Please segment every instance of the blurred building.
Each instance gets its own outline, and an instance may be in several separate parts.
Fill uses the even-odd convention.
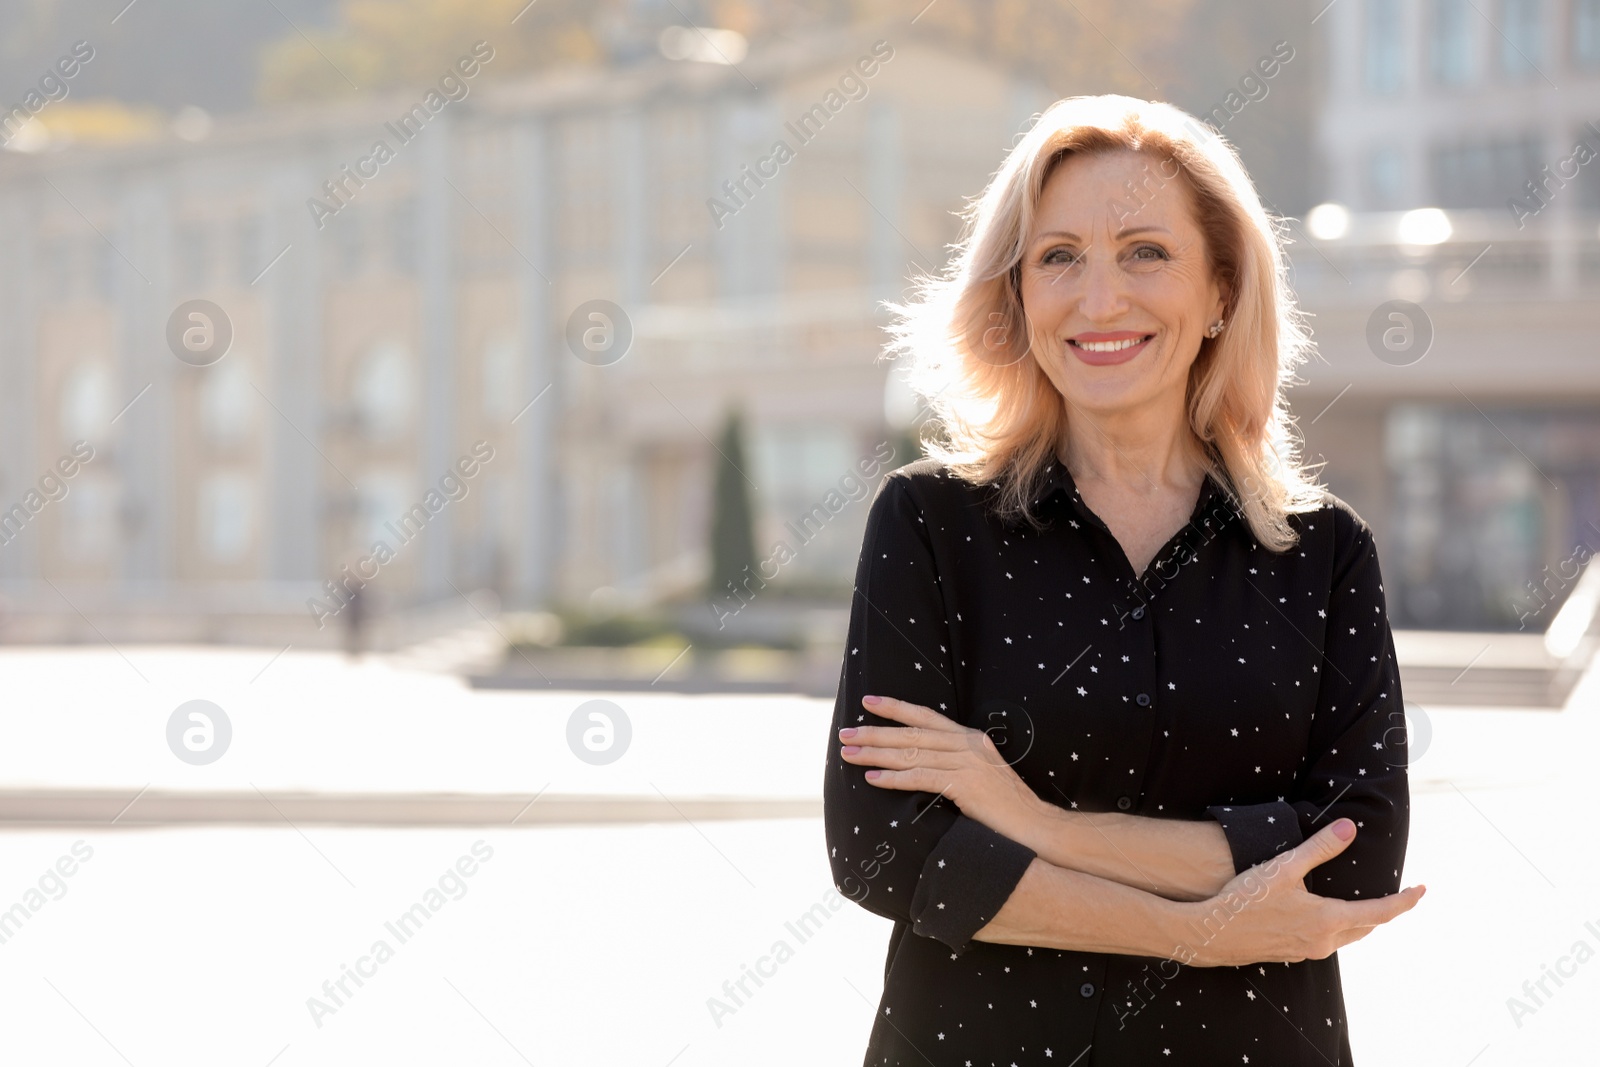
[[[47,615],[77,632],[79,617],[127,611],[177,618],[172,636],[198,636],[183,620],[230,614],[297,614],[349,565],[389,605],[435,601],[484,587],[517,604],[645,599],[693,589],[702,578],[716,435],[734,405],[749,426],[759,556],[781,538],[799,549],[783,580],[848,582],[867,509],[847,488],[888,439],[878,300],[900,295],[910,270],[940,267],[963,197],[977,191],[1029,116],[1050,101],[1039,87],[925,44],[841,31],[781,42],[737,61],[696,39],[677,42],[682,59],[644,58],[622,69],[564,71],[523,83],[426,98],[433,85],[379,100],[257,113],[159,139],[0,155],[0,494],[11,521],[0,529],[0,578],[14,635]],[[203,367],[176,358],[168,333],[208,323],[172,315],[194,298],[214,302],[233,331],[227,356]],[[823,509],[798,541],[794,524],[844,487],[847,507]],[[83,440],[93,459],[56,468]]]
[[[1327,74],[1318,132],[1324,206],[1293,227],[1296,280],[1323,357],[1306,368],[1293,400],[1312,453],[1327,458],[1326,481],[1373,523],[1381,541],[1392,614],[1397,624],[1439,629],[1545,629],[1589,554],[1600,549],[1600,360],[1595,359],[1600,287],[1600,1],[1509,0],[1483,6],[1468,0],[1360,0],[1328,6],[1321,16]]]
[[[739,54],[741,41],[684,31],[612,69],[573,69],[493,88],[469,77],[354,103],[257,112],[209,125],[190,116],[165,137],[0,154],[0,612],[13,638],[107,634],[239,638],[237,620],[280,617],[316,641],[307,602],[355,570],[381,605],[441,603],[487,588],[512,605],[635,603],[695,591],[703,579],[717,436],[731,408],[745,415],[758,557],[788,545],[780,580],[795,587],[847,586],[866,513],[856,475],[908,462],[886,397],[879,301],[902,294],[909,274],[942,266],[964,197],[978,193],[1025,122],[1052,97],[1027,79],[924,41],[856,30],[809,33]],[[1319,209],[1290,224],[1295,280],[1322,350],[1291,399],[1326,480],[1378,529],[1395,621],[1424,628],[1543,628],[1600,535],[1600,364],[1590,358],[1600,258],[1600,0],[1508,0],[1483,16],[1466,0],[1353,0],[1318,16],[1319,88]],[[203,367],[178,359],[169,340],[176,309],[198,298],[219,306],[233,335],[227,356]]]

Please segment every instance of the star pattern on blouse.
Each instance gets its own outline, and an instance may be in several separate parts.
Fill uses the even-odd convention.
[[[1139,596],[1108,529],[1068,519],[1073,537],[1047,523],[1038,533],[995,525],[958,479],[917,474],[916,465],[890,475],[876,498],[860,563],[836,719],[861,723],[860,693],[881,692],[939,709],[972,727],[995,697],[1026,702],[1028,755],[1014,769],[1037,788],[1048,781],[1073,810],[1101,811],[1128,788],[1113,779],[1142,775],[1138,801],[1161,813],[1176,796],[1153,770],[1173,762],[1230,812],[1223,827],[1232,848],[1274,826],[1285,802],[1336,817],[1355,806],[1390,800],[1405,771],[1359,766],[1368,750],[1384,751],[1385,710],[1401,701],[1385,646],[1388,628],[1367,528],[1326,504],[1332,524],[1289,516],[1302,538],[1298,554],[1266,551],[1234,514],[1214,524],[1195,511],[1205,550],[1145,600],[1148,614],[1134,627],[1101,589]],[[908,792],[873,788],[832,749],[825,799],[835,885],[862,882],[871,855],[861,825],[886,826],[900,861],[878,862],[873,909],[888,916],[933,904],[912,919],[917,934],[959,946],[988,921],[971,895],[976,870],[1004,861],[1015,842],[995,836],[950,841],[931,867],[922,864],[940,840]],[[880,1008],[900,1003],[906,1038],[971,1041],[969,1067],[1023,1061],[1012,1030],[1019,1007],[1041,1005],[1028,991],[985,999],[980,993],[925,1016],[929,975],[891,966]],[[1277,998],[1230,984],[1231,967],[1194,972],[1213,994],[1188,1010],[1177,997],[1141,1006],[1151,1024],[1165,1028],[1182,1016],[1214,1062],[1252,1059],[1231,1040],[1241,1033],[1239,1006]],[[1400,853],[1392,843],[1404,803],[1319,871],[1344,899],[1387,895],[1397,885]],[[983,990],[1032,947],[989,945],[982,954],[949,953],[950,978]],[[1067,660],[1087,643],[1093,650],[1088,673],[1106,676],[1106,689],[1072,686],[1080,700],[1065,707],[1042,673],[1059,650]],[[1063,964],[1051,977],[1051,1013],[1090,1018],[1103,1001],[1070,993],[1065,1007],[1054,1001],[1056,976],[1076,991],[1078,976]],[[1243,569],[1270,607],[1268,617],[1218,590]],[[1252,1038],[1258,1062],[1292,1059],[1288,1043],[1305,1039],[1284,1029],[1283,1047],[1263,1031]],[[1123,706],[1165,684],[1157,730]],[[1331,1026],[1344,1007],[1323,979],[1307,1008]],[[923,618],[962,641],[964,659],[940,642],[938,659],[922,653],[936,642]],[[1100,958],[1091,953],[1041,952],[1030,968]],[[1316,587],[1314,577],[1339,572],[1350,594]],[[1291,795],[1269,808],[1260,784],[1269,778]],[[892,1032],[868,1051],[868,1062],[891,1061]],[[1322,660],[1336,665],[1339,685],[1317,685]],[[1254,667],[1248,673],[1215,670],[1223,657]],[[1088,508],[1075,493],[1059,505],[1082,516]],[[1338,747],[1305,747],[1323,734],[1342,738]],[[1031,649],[997,632],[1022,627]],[[1257,968],[1262,981],[1275,983],[1282,968]],[[1101,608],[1120,614],[1115,631]],[[973,541],[993,547],[974,558]]]

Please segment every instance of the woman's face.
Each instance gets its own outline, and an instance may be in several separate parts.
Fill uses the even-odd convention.
[[[1025,248],[1020,275],[1022,302],[1032,335],[1032,356],[1071,406],[1097,413],[1116,414],[1175,397],[1181,409],[1189,371],[1208,328],[1222,316],[1226,299],[1209,265],[1204,239],[1195,219],[1188,185],[1163,157],[1126,151],[1070,156],[1058,164],[1045,185]]]

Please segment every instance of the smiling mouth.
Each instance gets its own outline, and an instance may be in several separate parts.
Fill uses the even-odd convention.
[[[1097,341],[1082,341],[1075,339],[1068,339],[1067,343],[1082,351],[1097,353],[1112,353],[1119,352],[1139,346],[1153,338],[1154,334],[1133,336],[1115,340]]]

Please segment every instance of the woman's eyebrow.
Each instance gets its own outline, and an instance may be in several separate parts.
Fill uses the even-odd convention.
[[[1142,233],[1151,232],[1161,233],[1171,236],[1171,231],[1163,226],[1147,225],[1122,229],[1115,235],[1118,239]],[[1048,238],[1063,238],[1074,241],[1079,241],[1083,239],[1078,235],[1068,231],[1052,231],[1042,232],[1035,237],[1035,242]]]

